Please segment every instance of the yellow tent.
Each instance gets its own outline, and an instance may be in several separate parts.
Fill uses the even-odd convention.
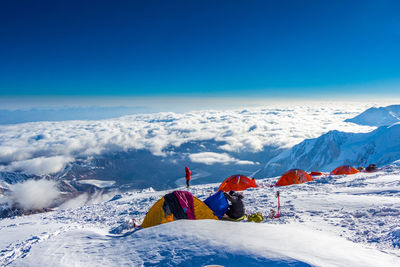
[[[155,203],[150,209],[147,214],[141,226],[141,227],[146,228],[173,221],[173,215],[165,216],[163,208],[164,201],[164,197],[163,197]],[[193,195],[193,204],[196,220],[205,219],[213,219],[218,220],[218,218],[214,215],[212,210],[205,204],[200,200]]]

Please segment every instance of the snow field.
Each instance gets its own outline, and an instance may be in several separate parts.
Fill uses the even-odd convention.
[[[151,189],[124,193],[114,200],[71,209],[61,209],[51,212],[0,220],[0,265],[21,266],[120,266],[201,266],[207,264],[219,264],[227,266],[266,266],[309,266],[397,266],[400,261],[400,226],[399,222],[400,208],[400,167],[395,164],[375,173],[360,173],[349,176],[326,176],[305,184],[276,188],[272,188],[267,185],[275,182],[279,177],[257,180],[261,187],[244,191],[246,208],[248,213],[259,211],[266,215],[277,206],[276,189],[281,193],[282,216],[278,219],[266,219],[263,223],[211,221],[180,221],[141,230],[125,237],[118,238],[106,236],[111,229],[125,224],[133,218],[140,222],[145,216],[147,211],[157,200],[170,191],[155,191]],[[190,187],[190,191],[196,196],[203,200],[215,192],[220,184],[209,184]]]

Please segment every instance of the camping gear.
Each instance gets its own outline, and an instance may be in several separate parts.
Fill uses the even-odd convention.
[[[346,175],[358,173],[358,170],[351,166],[347,165],[343,165],[343,166],[338,167],[331,172],[331,174],[336,175]]]
[[[299,184],[307,182],[313,180],[310,175],[305,172],[305,171],[298,169],[292,169],[283,174],[279,180],[277,181],[276,186],[286,186],[294,184]]]
[[[281,211],[280,206],[280,193],[278,190],[276,193],[276,196],[278,200],[278,209],[277,207],[278,212],[276,216],[273,217],[275,218],[279,218],[280,216],[280,209]]]
[[[229,221],[233,221],[237,222],[238,221],[242,221],[248,218],[246,217],[248,216],[244,215],[243,216],[236,219],[231,218],[228,216],[221,217],[223,218],[221,220]]]
[[[219,191],[221,191],[228,192],[232,190],[235,191],[242,191],[252,187],[254,188],[258,187],[256,183],[254,178],[250,179],[250,178],[243,175],[232,175],[224,180],[220,186],[218,190]]]
[[[194,220],[196,219],[193,208],[193,197],[191,193],[190,192],[182,191],[174,191],[173,194],[177,197],[181,207],[186,214],[187,215],[187,219]]]
[[[230,204],[227,211],[226,210],[226,215],[230,217],[230,218],[237,219],[241,217],[245,214],[245,207],[244,203],[242,199],[244,198],[243,194],[233,191],[228,192],[230,193],[223,193],[226,198],[230,203]]]
[[[258,223],[263,221],[264,219],[263,215],[259,212],[257,212],[248,216],[248,221],[250,222],[254,222]]]
[[[267,218],[272,219],[276,218],[275,217],[275,210],[274,209],[270,209],[270,213],[267,217]]]
[[[312,171],[308,174],[311,176],[320,176],[324,174],[321,172]]]
[[[378,170],[378,169],[377,165],[373,164],[371,164],[369,165],[365,168],[366,173],[367,172],[374,172]]]
[[[214,215],[218,217],[220,219],[222,218],[228,209],[229,205],[229,204],[222,191],[217,191],[215,194],[207,198],[204,202],[214,213]]]
[[[150,227],[169,222],[180,219],[175,216],[174,210],[176,213],[176,206],[170,207],[168,202],[164,207],[165,202],[170,200],[171,198],[175,197],[180,207],[181,211],[176,214],[180,214],[185,213],[187,218],[189,219],[187,213],[189,207],[185,210],[180,206],[178,197],[173,193],[176,192],[185,192],[184,194],[186,198],[191,197],[193,202],[193,209],[194,215],[196,220],[205,219],[213,219],[218,220],[218,218],[214,215],[212,210],[208,208],[208,206],[189,192],[183,191],[174,191],[174,192],[166,195],[157,201],[149,210],[147,214],[142,223],[141,227],[145,228]],[[172,203],[176,203],[174,200]]]
[[[169,193],[164,196],[164,202],[162,207],[165,215],[170,217],[172,214],[174,218],[179,219],[188,219],[188,217],[186,213],[180,203],[178,199],[174,193]]]

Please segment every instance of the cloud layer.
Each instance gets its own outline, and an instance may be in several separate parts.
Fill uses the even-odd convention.
[[[39,122],[0,126],[0,170],[7,171],[19,171],[27,173],[40,175],[58,172],[64,168],[67,163],[73,161],[79,157],[86,157],[110,152],[125,151],[132,149],[145,149],[156,155],[164,156],[168,153],[173,153],[173,148],[185,143],[206,140],[213,140],[222,144],[217,148],[224,152],[216,155],[215,151],[206,151],[188,156],[193,162],[202,162],[208,164],[228,162],[242,164],[252,164],[252,162],[239,161],[232,153],[249,153],[262,151],[264,146],[290,147],[307,138],[314,138],[330,130],[338,130],[352,132],[366,132],[374,128],[344,122],[345,119],[353,117],[371,106],[364,103],[325,103],[303,104],[299,103],[283,105],[271,105],[264,107],[234,110],[218,111],[200,111],[184,113],[165,113],[147,114],[127,116],[115,119],[89,121]]]
[[[65,168],[67,163],[73,160],[72,158],[64,155],[63,156],[43,157],[39,157],[30,159],[11,162],[7,167],[2,166],[0,169],[5,169],[8,171],[21,171],[27,174],[42,175],[50,174],[55,173]]]
[[[35,210],[49,207],[60,195],[56,182],[48,180],[43,179],[41,180],[30,180],[20,183],[10,185],[10,195],[9,197],[10,205],[27,210],[35,209]]]
[[[203,163],[209,165],[217,163],[224,164],[230,164],[232,163],[242,165],[250,165],[257,164],[251,161],[239,160],[232,157],[226,153],[205,152],[200,152],[202,153],[198,153],[190,154],[189,157],[192,162],[201,163]]]

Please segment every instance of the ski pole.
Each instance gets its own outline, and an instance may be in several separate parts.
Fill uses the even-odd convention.
[[[279,218],[280,216],[280,192],[278,191],[276,192],[276,196],[278,199],[278,212],[276,216],[275,217],[275,218]]]

